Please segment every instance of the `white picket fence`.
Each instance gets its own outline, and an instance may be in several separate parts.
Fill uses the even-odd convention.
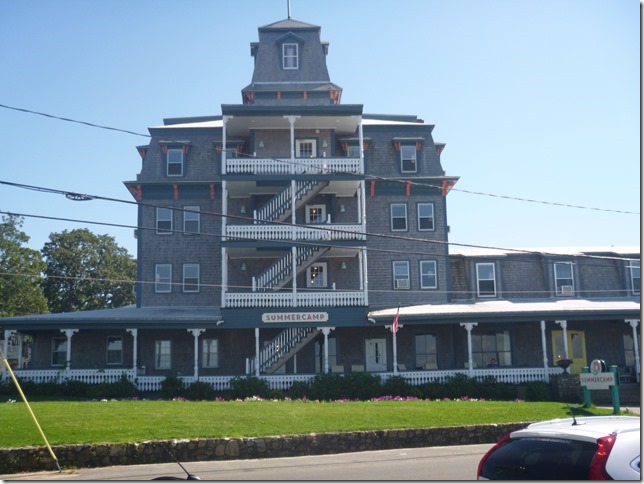
[[[414,386],[429,383],[445,383],[449,377],[461,374],[478,378],[495,377],[497,382],[516,384],[521,384],[538,381],[548,381],[550,376],[561,374],[562,370],[558,367],[548,368],[510,368],[474,369],[471,376],[467,369],[461,370],[402,371],[395,374],[391,372],[378,372],[383,382],[396,375],[402,377]],[[14,370],[15,375],[22,380],[28,380],[40,383],[55,381],[76,380],[92,384],[119,382],[123,376],[134,382],[140,391],[159,391],[166,376],[133,375],[132,369],[115,369],[105,370],[83,369],[55,370],[23,370]],[[294,382],[305,382],[313,379],[316,374],[282,374],[280,375],[264,375],[260,376],[268,383],[270,389],[277,390],[288,390]],[[220,391],[230,389],[230,381],[237,376],[223,375],[221,376],[180,376],[184,386],[188,386],[197,380],[211,385],[215,390]],[[6,370],[1,376],[8,378]]]

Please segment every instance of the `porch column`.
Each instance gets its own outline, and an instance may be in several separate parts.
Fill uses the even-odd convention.
[[[360,155],[360,173],[363,175],[365,171],[364,166],[364,138],[363,133],[362,116],[358,116],[358,127]]]
[[[293,246],[291,249],[292,265],[292,307],[298,307],[297,300],[297,246]],[[306,287],[306,284],[302,287]]]
[[[295,173],[295,165],[293,162],[295,159],[295,144],[294,125],[296,120],[300,118],[300,116],[290,115],[283,117],[289,122],[290,128],[290,140],[291,158],[291,162],[290,173]]]
[[[136,378],[138,374],[138,329],[133,328],[131,329],[126,329],[126,331],[133,335],[133,357],[132,359],[133,363],[132,375],[132,379]]]
[[[259,373],[260,360],[259,362],[260,354],[260,339],[259,328],[255,328],[255,354],[256,352],[255,359],[255,376],[259,378],[260,372]]]
[[[640,381],[640,373],[641,369],[640,364],[639,347],[637,333],[637,328],[639,324],[640,320],[633,319],[631,320],[625,320],[625,322],[631,326],[633,335],[634,352],[636,375],[636,379],[639,384]]]
[[[468,354],[468,373],[471,378],[473,375],[473,365],[472,350],[472,346],[471,333],[473,328],[479,324],[475,322],[467,322],[465,323],[460,323],[460,326],[464,327],[467,332]]]
[[[194,370],[193,374],[195,381],[198,380],[198,341],[199,335],[205,332],[205,329],[188,329],[187,331],[193,335],[194,341]]]
[[[328,338],[331,331],[336,329],[333,327],[324,327],[322,328],[318,328],[318,330],[321,330],[324,336],[324,370],[323,368],[324,373],[329,373],[329,363],[328,342]]]
[[[548,360],[547,353],[547,349],[545,331],[545,322],[543,319],[540,323],[541,334],[542,350],[543,359],[544,373],[544,378],[545,382],[549,382]]]
[[[392,331],[393,341],[392,340],[393,348],[393,371],[394,375],[398,375],[397,349],[397,331],[393,333],[393,325],[389,325],[384,327]],[[398,324],[398,329],[402,328],[403,326],[402,324]]]
[[[561,326],[563,331],[564,356],[564,358],[569,359],[569,353],[567,337],[567,321],[565,320],[559,320],[555,321],[555,323]]]
[[[69,371],[71,368],[71,339],[73,335],[79,331],[79,329],[61,329],[60,331],[66,335],[67,341],[67,351],[66,356],[65,371]]]
[[[4,336],[3,351],[4,359],[5,357],[8,361],[8,352],[9,340],[11,336],[15,331],[11,330],[4,330]],[[0,375],[5,374],[5,365],[3,364],[0,368]],[[7,371],[6,375],[8,378],[9,374]]]
[[[226,165],[227,155],[226,147],[227,143],[227,122],[234,117],[229,115],[223,115],[222,118],[222,152],[221,160],[222,164],[221,171],[222,174],[227,174],[227,169]]]

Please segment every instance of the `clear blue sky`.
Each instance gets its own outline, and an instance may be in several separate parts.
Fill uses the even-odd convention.
[[[447,199],[450,242],[501,247],[623,246],[640,244],[640,3],[635,0],[291,0],[291,18],[322,26],[322,40],[329,41],[328,66],[331,80],[344,88],[342,103],[363,104],[365,113],[414,114],[434,125],[434,139],[447,144],[441,159],[447,174],[462,177]],[[249,44],[258,40],[257,27],[287,18],[287,0],[0,0],[0,104],[12,106],[141,133],[171,117],[217,115],[221,105],[241,103],[241,89],[250,83],[253,67]],[[142,162],[135,148],[148,139],[0,108],[1,180],[122,199],[133,200],[122,182],[135,179]],[[136,226],[136,210],[133,205],[97,201],[73,202],[61,196],[0,186],[0,210],[46,216],[72,218]],[[77,223],[26,219],[23,227],[32,248],[41,249],[51,233],[85,226]],[[115,236],[117,243],[137,255],[133,230],[91,225],[92,232]],[[514,197],[602,209],[593,210],[519,201]],[[508,198],[468,193],[479,192]]]

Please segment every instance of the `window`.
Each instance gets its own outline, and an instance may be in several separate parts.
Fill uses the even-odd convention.
[[[407,205],[404,203],[394,203],[390,205],[390,215],[391,219],[390,223],[392,231],[407,231]]]
[[[200,268],[199,264],[190,263],[192,264],[183,264],[183,292],[199,292],[200,282]]]
[[[155,369],[171,369],[171,340],[155,340]]]
[[[297,43],[283,43],[282,47],[283,69],[299,69],[298,54],[298,47],[299,47]]]
[[[326,222],[326,205],[306,205],[306,224],[320,224]]]
[[[477,291],[478,297],[496,297],[495,272],[495,267],[494,263],[476,263],[477,287]]]
[[[393,261],[393,271],[394,289],[410,289],[410,284],[409,261]]]
[[[421,289],[433,289],[437,288],[437,270],[436,261],[420,261],[420,281]]]
[[[326,275],[327,263],[317,263],[307,268],[307,287],[316,288],[327,288],[327,279]]]
[[[67,359],[67,338],[52,338],[52,351],[51,366],[65,366]]]
[[[415,347],[416,369],[419,370],[432,370],[438,368],[437,361],[437,343],[436,336],[431,334],[419,334],[415,336]]]
[[[168,148],[167,153],[167,176],[183,176],[183,164],[184,150],[181,148]]]
[[[554,273],[556,294],[563,296],[573,296],[575,292],[573,273],[573,264],[570,262],[559,262],[554,264]]]
[[[333,367],[337,365],[337,360],[336,339],[333,337],[328,337],[328,360],[329,370],[332,371]],[[315,346],[316,373],[321,373],[324,368],[324,344],[320,341],[316,341]]]
[[[296,157],[301,158],[313,158],[317,156],[317,144],[316,140],[312,139],[302,139],[300,140],[296,140]]]
[[[417,173],[416,152],[416,147],[408,145],[409,146],[401,146],[400,152],[401,160],[401,172],[406,173]]]
[[[155,293],[167,293],[171,292],[171,286],[172,268],[171,264],[155,264]]]
[[[435,229],[434,220],[434,203],[419,203],[417,206],[418,228],[419,231],[432,231]]]
[[[123,341],[122,337],[107,337],[107,346],[106,363],[109,365],[118,365],[122,364],[123,358]]]
[[[635,359],[634,344],[632,335],[628,334],[623,334],[623,341],[625,357],[625,366],[630,367],[635,367]]]
[[[347,156],[350,158],[360,158],[360,146],[356,145],[351,145],[347,147]]]
[[[171,208],[163,207],[157,207],[156,212],[156,234],[172,234],[172,225],[173,211]]]
[[[471,335],[472,341],[472,355],[474,364],[479,368],[486,368],[491,359],[497,360],[499,366],[511,366],[511,355],[510,334],[508,330],[496,333],[474,334]]]
[[[202,368],[218,368],[218,339],[214,338],[207,338],[202,340]]]
[[[640,295],[640,286],[641,282],[640,275],[640,261],[631,260],[633,261],[629,261],[629,265],[630,273],[632,294],[636,295]]]
[[[185,206],[184,209],[184,233],[191,234],[196,234],[200,232],[200,206]]]

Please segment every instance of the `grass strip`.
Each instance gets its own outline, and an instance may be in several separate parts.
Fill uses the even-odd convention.
[[[51,445],[82,443],[119,443],[143,441],[153,439],[247,437],[372,430],[421,428],[462,425],[531,421],[570,417],[567,405],[557,402],[489,401],[466,400],[438,401],[353,401],[349,402],[267,401],[139,401],[128,401],[64,401],[31,403],[32,409]],[[0,404],[0,448],[44,445],[24,403]],[[575,409],[575,415],[610,415],[612,410],[592,407]]]

